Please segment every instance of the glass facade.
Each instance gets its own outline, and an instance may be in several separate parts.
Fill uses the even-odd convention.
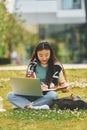
[[[61,0],[61,8],[65,10],[72,9],[81,9],[81,0]]]
[[[49,24],[51,25],[39,25],[39,38],[40,40],[44,40],[44,39],[50,42],[56,54],[56,55],[61,62],[64,63],[87,63],[87,35],[86,31],[87,29],[87,25],[81,24],[77,25],[76,23],[76,25],[70,24],[55,25]]]

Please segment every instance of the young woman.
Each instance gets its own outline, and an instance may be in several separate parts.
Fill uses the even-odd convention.
[[[12,92],[8,94],[8,99],[10,102],[18,107],[23,109],[28,108],[36,108],[49,109],[49,108],[52,104],[52,100],[58,98],[58,95],[56,91],[61,90],[63,92],[67,92],[69,91],[69,87],[65,79],[64,75],[64,71],[63,67],[58,61],[49,43],[45,41],[43,41],[39,43],[35,49],[32,57],[29,64],[27,69],[26,76],[28,78],[39,78],[41,82],[41,88],[43,92],[43,96],[39,97],[31,96],[22,96],[16,95],[13,93]]]

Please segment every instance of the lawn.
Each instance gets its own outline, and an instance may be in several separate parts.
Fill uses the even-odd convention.
[[[14,71],[10,70],[12,71],[0,71],[0,96],[4,97],[3,98],[3,101],[4,107],[6,110],[6,112],[1,112],[0,115],[0,130],[46,130],[44,129],[51,130],[86,130],[87,128],[87,122],[86,124],[87,118],[87,110],[74,111],[66,110],[62,111],[60,110],[56,111],[55,109],[53,110],[13,110],[12,108],[12,104],[8,102],[6,98],[7,94],[11,91],[10,77],[14,76],[23,77],[25,76],[25,71],[19,71],[21,70]],[[67,80],[70,85],[70,91],[67,93],[58,92],[59,97],[62,97],[70,95],[72,93],[76,95],[81,96],[86,102],[87,100],[87,70],[83,69],[72,69],[70,70],[66,70]]]

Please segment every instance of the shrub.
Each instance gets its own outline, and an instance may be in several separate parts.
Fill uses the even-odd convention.
[[[0,58],[0,65],[9,64],[11,63],[11,59],[9,58]]]

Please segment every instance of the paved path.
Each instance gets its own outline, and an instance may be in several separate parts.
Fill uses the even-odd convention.
[[[25,65],[18,66],[20,65],[16,66],[6,66],[0,67],[0,70],[26,70],[27,68],[27,66]]]
[[[63,64],[64,68],[67,69],[87,69],[87,64]],[[3,70],[26,70],[27,66],[28,65],[23,65],[19,66],[20,65],[16,66],[6,66],[0,67],[0,71]]]
[[[87,69],[87,64],[63,64],[65,69]]]

